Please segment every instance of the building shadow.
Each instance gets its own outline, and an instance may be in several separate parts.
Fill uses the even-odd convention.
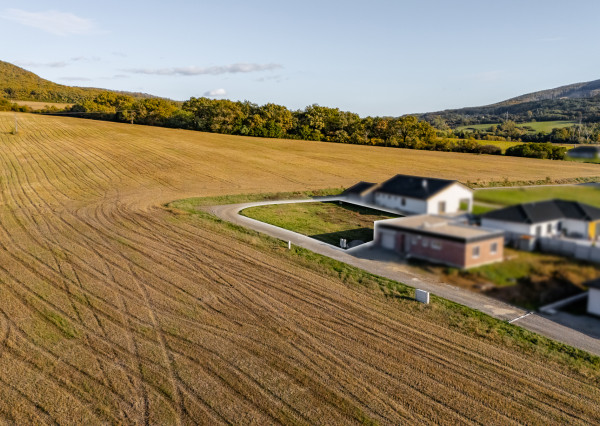
[[[308,236],[315,239],[340,248],[340,239],[345,239],[349,245],[352,241],[361,241],[365,243],[373,240],[373,229],[365,227],[353,229],[330,233],[318,234],[310,235]]]

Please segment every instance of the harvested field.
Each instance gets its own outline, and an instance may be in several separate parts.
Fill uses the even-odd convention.
[[[347,186],[359,180],[381,181],[398,172],[471,180],[527,180],[597,176],[597,165],[316,143],[255,139],[64,118],[19,115],[19,134],[11,135],[13,113],[0,114],[0,422],[23,423],[258,423],[480,423],[591,424],[600,422],[598,369],[583,374],[556,363],[435,324],[412,301],[392,300],[364,287],[353,287],[260,250],[185,215],[174,216],[159,205],[182,197]]]
[[[64,109],[72,106],[75,104],[69,103],[48,102],[38,101],[26,101],[16,100],[15,103],[21,106],[26,106],[30,108],[35,111],[53,107],[60,109]]]

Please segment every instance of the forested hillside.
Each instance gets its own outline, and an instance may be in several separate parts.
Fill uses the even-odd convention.
[[[486,106],[470,107],[426,113],[419,115],[430,122],[436,119],[442,119],[452,127],[477,124],[489,124],[509,120],[517,122],[573,120],[585,122],[600,122],[600,79],[590,82],[573,84],[552,89],[531,93]]]
[[[42,78],[35,74],[22,68],[4,61],[0,61],[0,97],[8,99],[53,102],[75,103],[92,98],[106,91],[105,89],[75,87],[58,84]],[[135,98],[147,98],[152,96],[147,94],[128,92],[124,92]]]

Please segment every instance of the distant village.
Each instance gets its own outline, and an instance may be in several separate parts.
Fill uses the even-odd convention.
[[[403,217],[375,221],[374,226],[374,244],[385,249],[394,251],[406,259],[413,258],[462,269],[470,268],[503,261],[505,244],[520,250],[548,252],[587,261],[600,263],[600,248],[597,244],[600,237],[600,209],[581,202],[556,199],[514,205],[499,209],[477,216],[471,214],[473,206],[473,190],[456,181],[399,174],[382,183],[359,182],[340,194],[347,202],[399,214]],[[600,279],[596,285],[591,285],[588,311],[600,315]]]

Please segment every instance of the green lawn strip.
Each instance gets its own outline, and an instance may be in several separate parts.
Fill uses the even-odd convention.
[[[493,207],[480,205],[476,203],[474,203],[472,210],[472,214],[476,215],[480,215],[496,209]]]
[[[194,210],[199,207],[217,205],[234,204],[238,204],[250,202],[299,199],[339,195],[345,188],[329,188],[320,190],[310,191],[282,192],[254,194],[242,194],[221,196],[201,197],[197,197],[179,200],[168,203],[167,206],[184,210]]]
[[[346,203],[328,202],[316,202],[314,203],[283,204],[252,207],[241,211],[242,215],[305,235],[330,244],[338,245],[340,238],[346,238],[349,242],[353,240],[371,241],[373,237],[373,221],[391,218],[396,216],[376,210]]]
[[[449,328],[481,340],[516,349],[526,354],[540,357],[546,360],[568,368],[593,380],[600,386],[600,358],[587,352],[553,340],[495,318],[476,310],[433,295],[428,306],[413,301],[414,289],[404,284],[372,274],[360,269],[296,246],[287,251],[287,243],[246,228],[224,221],[213,215],[198,208],[199,205],[215,205],[215,198],[219,199],[222,204],[236,204],[242,198],[248,201],[256,201],[266,199],[260,194],[241,196],[231,196],[181,200],[169,203],[164,207],[173,214],[171,221],[187,221],[198,226],[228,235],[255,248],[280,258],[308,268],[323,275],[339,279],[347,285],[366,288],[398,301],[398,308],[413,315],[417,315],[440,326]],[[288,193],[290,199],[306,197],[307,193]]]
[[[476,201],[502,205],[508,205],[552,199],[556,198],[583,202],[600,208],[600,187],[594,186],[545,186],[547,187],[527,188],[499,189],[482,189],[475,191],[474,197]]]
[[[526,127],[530,128],[529,132],[536,133],[541,132],[545,133],[549,133],[555,128],[559,128],[570,127],[575,123],[572,121],[533,121],[531,122],[517,123],[515,127],[526,128]],[[494,123],[490,124],[484,124],[466,125],[457,127],[457,130],[471,130],[469,129],[486,131],[493,126],[499,126],[503,123]]]

